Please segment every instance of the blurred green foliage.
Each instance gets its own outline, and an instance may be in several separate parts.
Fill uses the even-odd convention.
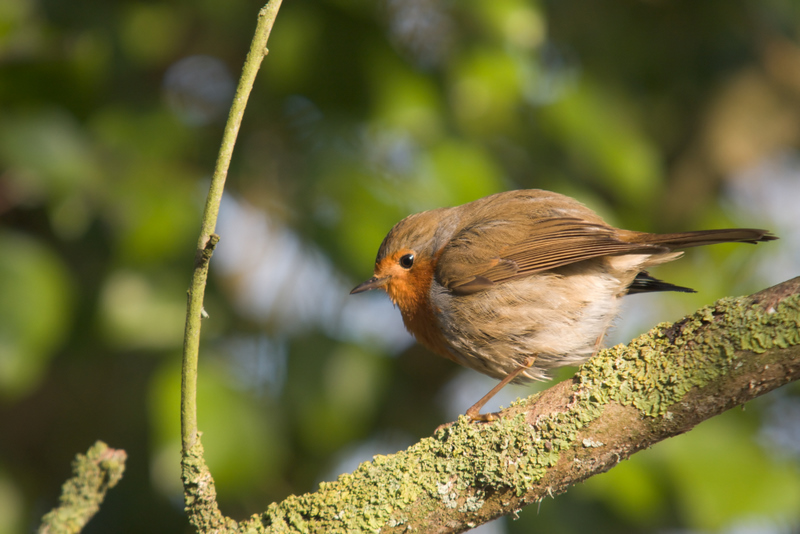
[[[72,285],[65,267],[57,256],[34,240],[20,234],[0,233],[0,248],[13,253],[0,255],[0,292],[3,296],[0,314],[3,319],[0,328],[0,348],[2,355],[0,362],[0,391],[8,402],[25,395],[37,386],[45,372],[53,354],[64,341],[71,322]]]
[[[405,446],[452,417],[443,398],[463,371],[396,337],[401,319],[374,310],[364,295],[347,299],[348,288],[370,275],[375,253],[388,228],[410,212],[461,203],[505,189],[539,187],[578,197],[615,224],[652,232],[741,225],[770,227],[784,239],[757,248],[724,246],[690,252],[684,260],[659,269],[657,276],[701,290],[697,295],[635,296],[617,337],[624,338],[725,295],[746,293],[797,275],[798,221],[755,202],[760,197],[799,203],[797,167],[748,183],[746,171],[796,150],[800,141],[800,6],[793,0],[626,2],[427,0],[363,2],[293,0],[281,8],[236,148],[227,191],[236,202],[223,207],[222,243],[212,263],[199,380],[199,424],[224,512],[241,519],[292,493],[313,491],[317,482],[361,460]],[[179,358],[185,298],[204,198],[232,89],[255,27],[258,2],[2,0],[0,12],[0,534],[28,531],[54,503],[73,456],[99,438],[129,453],[128,471],[86,532],[172,532],[185,530],[179,476]],[[800,526],[800,452],[786,445],[800,433],[798,386],[791,386],[648,451],[513,520],[492,524],[496,532],[595,532],[732,531],[756,523],[772,533]]]

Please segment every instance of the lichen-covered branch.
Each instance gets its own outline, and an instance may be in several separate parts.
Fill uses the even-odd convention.
[[[204,451],[200,441],[201,433],[198,433],[196,443],[187,451],[183,451],[181,464],[186,508],[192,523],[199,533],[213,533],[236,532],[238,526],[235,521],[222,515],[217,505],[215,484],[208,468],[204,460]]]
[[[78,533],[97,512],[108,490],[116,485],[122,477],[127,456],[124,450],[111,449],[105,443],[98,441],[85,454],[78,454],[73,463],[73,477],[63,483],[59,506],[43,516],[41,525],[38,530],[39,534],[57,534]]]
[[[503,419],[490,423],[472,423],[463,418],[406,450],[390,456],[378,456],[334,482],[322,483],[317,493],[291,497],[244,522],[208,525],[220,531],[257,532],[460,532],[567,489],[570,485],[607,470],[634,453],[664,439],[687,431],[700,422],[800,377],[800,277],[748,297],[723,299],[676,323],[660,325],[628,344],[606,350],[585,364],[574,378],[505,409]],[[213,490],[207,471],[199,471],[195,487]]]

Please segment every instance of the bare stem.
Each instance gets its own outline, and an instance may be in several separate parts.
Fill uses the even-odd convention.
[[[223,191],[234,147],[248,99],[262,61],[268,51],[266,45],[282,0],[272,0],[259,11],[256,30],[243,69],[225,128],[201,223],[201,230],[197,246],[193,273],[189,290],[184,340],[181,395],[181,423],[182,448],[185,454],[197,441],[197,424],[196,391],[201,318],[210,257],[219,238],[214,233]]]

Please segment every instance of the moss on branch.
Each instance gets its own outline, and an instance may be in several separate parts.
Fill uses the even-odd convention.
[[[63,534],[80,532],[86,524],[98,511],[107,491],[112,488],[121,480],[125,467],[127,456],[124,450],[111,449],[101,441],[97,441],[85,454],[78,454],[73,462],[73,476],[63,484],[58,506],[43,516],[39,534]]]
[[[388,456],[378,456],[334,482],[323,482],[316,493],[288,497],[284,502],[271,504],[264,513],[229,527],[240,532],[459,532],[520,509],[524,505],[565,490],[570,485],[609,468],[635,452],[665,438],[687,431],[699,422],[800,377],[800,277],[750,297],[723,299],[676,323],[660,325],[625,346],[620,345],[604,351],[584,365],[574,378],[511,406],[501,420],[487,424],[472,423],[464,417],[404,451]]]

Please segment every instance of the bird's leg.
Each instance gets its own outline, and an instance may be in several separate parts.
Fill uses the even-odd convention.
[[[525,363],[510,373],[503,379],[483,397],[466,411],[466,416],[473,421],[480,421],[487,422],[496,420],[500,418],[499,412],[495,412],[481,415],[480,411],[489,400],[497,394],[500,390],[533,365],[536,360],[535,355],[527,359]]]

